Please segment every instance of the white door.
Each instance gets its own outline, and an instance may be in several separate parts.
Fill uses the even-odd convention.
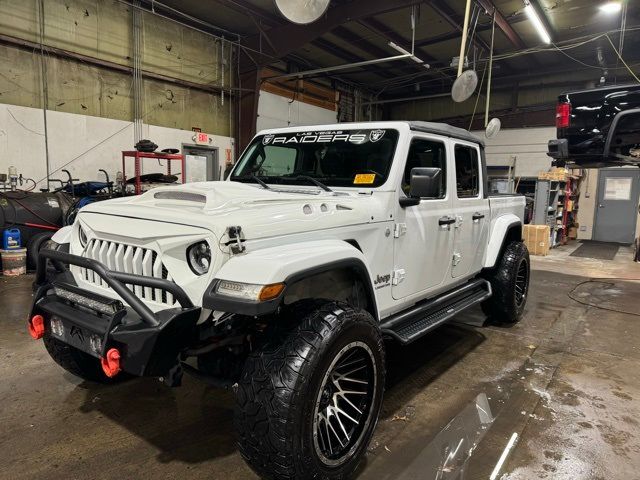
[[[392,295],[394,299],[400,299],[417,294],[424,294],[439,287],[450,278],[449,267],[451,263],[451,257],[453,238],[453,229],[451,224],[440,224],[442,219],[452,219],[452,197],[447,180],[450,174],[447,167],[447,150],[445,142],[440,138],[430,138],[426,136],[415,136],[411,141],[400,192],[401,196],[408,195],[411,169],[417,167],[434,167],[442,169],[440,195],[435,198],[424,198],[418,205],[399,209],[396,219],[394,250],[394,277],[392,281]]]
[[[451,275],[455,277],[461,277],[475,273],[480,270],[480,266],[483,255],[482,247],[486,245],[490,221],[489,200],[484,196],[479,146],[455,141],[454,146],[455,181],[456,189],[454,195],[455,223]]]

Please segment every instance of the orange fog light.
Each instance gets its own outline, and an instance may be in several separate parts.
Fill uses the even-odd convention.
[[[273,299],[280,295],[280,294],[285,288],[285,283],[278,283],[274,284],[267,285],[262,288],[258,297],[258,301],[264,301]]]

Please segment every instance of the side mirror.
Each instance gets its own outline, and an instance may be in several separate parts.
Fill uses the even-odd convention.
[[[421,198],[436,198],[440,196],[440,192],[442,169],[430,167],[417,167],[411,169],[410,190],[409,197],[399,199],[402,207],[412,206],[419,204]]]

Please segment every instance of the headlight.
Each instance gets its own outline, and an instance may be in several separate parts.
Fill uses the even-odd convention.
[[[87,243],[87,237],[85,232],[81,225],[78,226],[79,238],[82,248],[86,247]]]
[[[274,299],[284,290],[285,284],[283,283],[279,283],[266,285],[258,284],[250,284],[238,282],[234,282],[225,280],[220,280],[217,285],[216,292],[221,295],[254,301],[264,301]]]
[[[187,251],[187,256],[189,265],[193,272],[198,275],[202,275],[208,272],[211,264],[211,253],[209,245],[206,241],[203,241],[190,246]]]

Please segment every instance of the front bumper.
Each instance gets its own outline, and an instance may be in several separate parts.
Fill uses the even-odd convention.
[[[137,376],[163,376],[179,363],[179,354],[197,340],[196,324],[200,315],[201,307],[195,307],[180,286],[167,280],[113,271],[98,261],[60,251],[41,250],[34,286],[35,293],[30,318],[40,314],[44,319],[45,333],[97,358],[104,358],[109,349],[116,348],[120,353],[120,363],[122,370]],[[79,288],[65,264],[73,265],[92,270],[127,304]],[[180,306],[153,313],[126,285],[136,285],[164,290],[174,295]],[[50,261],[56,269],[54,274],[47,268]],[[55,320],[56,328],[52,328],[51,320]]]

